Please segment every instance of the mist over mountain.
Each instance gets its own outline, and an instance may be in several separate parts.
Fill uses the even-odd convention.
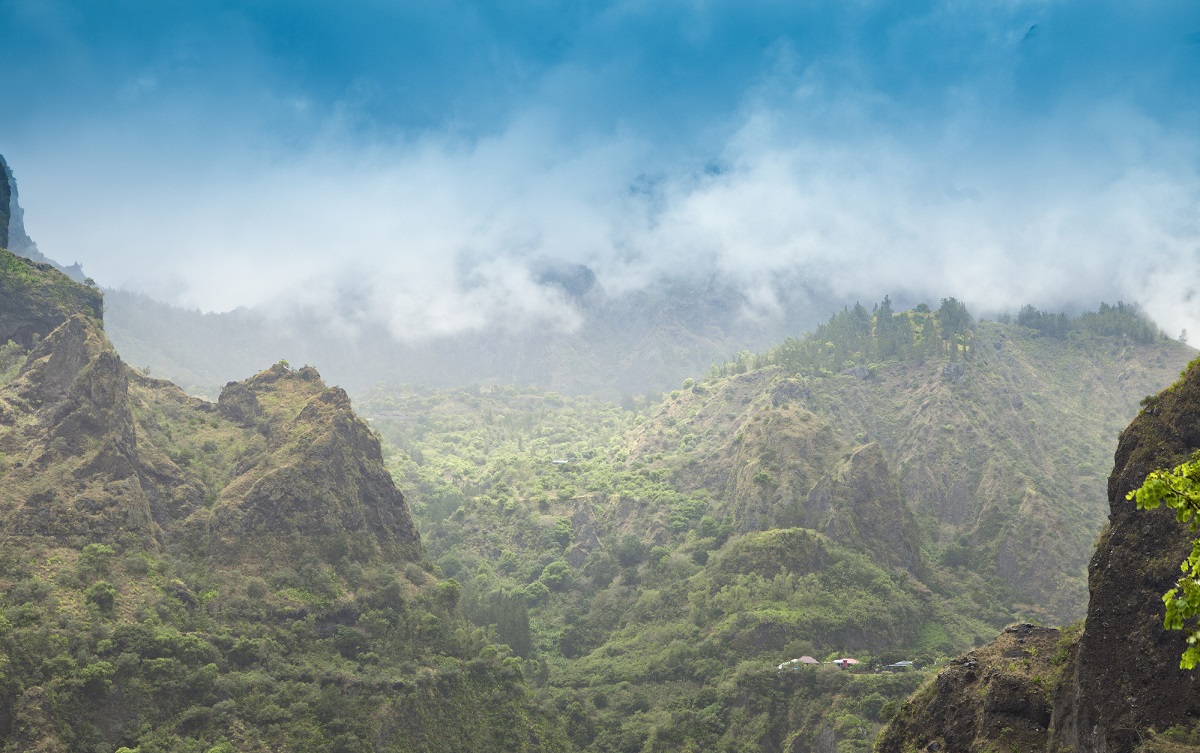
[[[1143,514],[1125,498],[1153,469],[1185,460],[1200,446],[1200,364],[1186,334],[1200,332],[1200,21],[1189,0],[1134,4],[1097,0],[883,3],[752,0],[275,3],[0,2],[0,230],[0,753],[396,753],[955,752],[1198,753],[1197,673],[1176,668],[1184,638],[1163,626],[1163,598],[1194,538],[1167,509]]]
[[[409,340],[396,337],[388,327],[360,311],[361,301],[349,293],[336,305],[340,316],[330,319],[326,310],[299,305],[285,309],[253,308],[218,314],[183,310],[123,291],[106,291],[106,310],[111,338],[128,360],[199,392],[210,392],[254,363],[285,358],[291,362],[329,364],[325,373],[349,389],[361,390],[380,382],[453,386],[476,383],[537,385],[572,393],[591,392],[612,397],[668,389],[743,349],[762,349],[790,334],[811,328],[833,305],[828,295],[802,289],[780,289],[780,297],[788,296],[786,308],[767,317],[748,313],[744,297],[733,283],[713,277],[707,280],[662,280],[643,289],[612,296],[602,290],[586,267],[575,266],[563,277],[541,269],[539,287],[569,300],[572,323],[494,321],[467,331]]]
[[[348,9],[240,7],[221,14],[138,2],[108,14],[70,0],[50,0],[39,12],[24,4],[0,7],[0,24],[16,41],[0,50],[0,63],[10,74],[0,141],[26,182],[27,224],[48,255],[81,259],[97,282],[210,313],[263,305],[282,313],[299,306],[328,321],[381,329],[404,343],[504,328],[573,330],[582,319],[570,290],[544,283],[544,263],[587,268],[609,297],[656,289],[664,279],[696,286],[716,275],[755,319],[785,313],[795,300],[779,291],[793,279],[839,306],[891,295],[909,305],[953,294],[983,317],[1019,307],[1078,311],[1102,301],[1137,302],[1170,333],[1200,329],[1193,288],[1176,280],[1200,278],[1196,259],[1197,121],[1195,18],[1185,2],[1137,10],[1114,4],[1016,2],[966,10],[956,3],[887,4],[597,3],[585,7],[464,2],[458,12],[359,3]]]

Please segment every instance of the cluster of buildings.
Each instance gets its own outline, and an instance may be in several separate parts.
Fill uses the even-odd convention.
[[[806,666],[818,666],[824,663],[812,657],[806,655],[780,664],[777,669],[781,671],[786,670],[797,671]],[[879,670],[894,672],[907,671],[915,668],[913,661],[901,661],[891,664],[883,665]],[[829,663],[843,670],[860,663],[857,659],[845,657],[833,660]]]

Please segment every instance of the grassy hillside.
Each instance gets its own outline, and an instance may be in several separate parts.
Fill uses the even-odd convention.
[[[378,438],[353,412],[344,391],[326,386],[312,367],[294,370],[282,364],[226,388],[216,404],[189,397],[173,385],[129,370],[114,353],[93,310],[74,311],[65,303],[55,317],[38,308],[6,308],[7,323],[29,328],[31,349],[16,342],[0,352],[0,750],[128,753],[262,751],[554,751],[568,748],[562,726],[528,688],[526,663],[460,617],[458,584],[430,575],[406,502],[385,470]],[[43,281],[86,296],[89,290],[0,252],[0,288],[24,290]]]
[[[977,322],[953,299],[911,311],[846,309],[808,337],[726,361],[669,393],[608,402],[507,386],[460,390],[378,389],[359,399],[370,426],[313,369],[277,364],[205,401],[125,366],[107,340],[87,289],[5,256],[1,281],[31,304],[0,310],[6,330],[30,335],[0,348],[0,730],[4,751],[531,750],[649,751],[866,750],[924,673],[872,671],[904,658],[926,667],[985,640],[1016,617],[1060,622],[1082,611],[1084,561],[1103,519],[1103,477],[1116,435],[1144,395],[1171,381],[1193,351],[1167,340],[1132,307],[1107,307],[1075,319],[1023,309],[1015,322]],[[861,660],[856,669],[775,667],[800,655]]]
[[[1060,622],[1080,615],[1084,602],[1084,563],[1103,518],[1103,473],[1120,425],[1136,412],[1139,397],[1170,381],[1192,351],[1155,335],[1149,342],[1077,328],[1058,337],[1016,324],[966,322],[946,339],[935,311],[893,315],[912,319],[928,339],[911,338],[883,358],[875,315],[857,347],[844,334],[814,362],[773,352],[741,356],[667,395],[615,404],[512,388],[373,392],[359,402],[393,448],[392,469],[409,490],[431,559],[463,585],[463,612],[519,652],[548,667],[540,679],[556,699],[577,748],[595,750],[733,749],[796,744],[799,751],[831,738],[849,749],[868,747],[877,724],[913,686],[900,676],[868,675],[835,689],[819,671],[803,694],[773,666],[803,653],[827,659],[849,652],[862,659],[936,659],[982,643],[1015,617]],[[785,345],[794,352],[833,332]]]

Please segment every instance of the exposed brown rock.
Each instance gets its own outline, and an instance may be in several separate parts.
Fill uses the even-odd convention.
[[[1185,647],[1181,632],[1164,630],[1161,595],[1176,583],[1181,559],[1190,551],[1193,534],[1175,520],[1172,510],[1139,511],[1126,497],[1152,470],[1176,466],[1200,447],[1200,364],[1192,363],[1178,383],[1146,402],[1146,407],[1121,435],[1109,484],[1110,528],[1099,542],[1089,568],[1090,603],[1073,675],[1064,680],[1055,709],[1055,743],[1071,750],[1090,753],[1132,750],[1144,732],[1200,719],[1200,684],[1196,672],[1179,669],[1179,657]]]
[[[0,289],[14,292],[12,300],[0,296],[0,318],[13,331],[28,332],[31,349],[16,379],[0,389],[0,453],[11,460],[0,471],[0,530],[9,535],[41,536],[81,543],[127,541],[219,553],[229,562],[254,563],[275,556],[291,559],[311,547],[325,548],[337,556],[419,558],[421,544],[406,503],[385,468],[378,438],[355,414],[344,390],[327,387],[313,367],[293,370],[281,363],[242,382],[228,384],[216,405],[188,396],[171,383],[146,377],[123,364],[101,330],[99,294],[71,282],[43,266],[5,254],[0,259]],[[5,319],[5,302],[21,301],[26,307]],[[54,303],[40,310],[30,303],[43,298]]]
[[[988,750],[1040,751],[1045,748],[1051,717],[1051,693],[1061,657],[1057,656],[1060,633],[1055,629],[1023,624],[1009,627],[992,643],[957,659],[908,701],[881,735],[876,749],[882,753],[902,753],[913,750],[965,753]]]
[[[1126,497],[1154,469],[1174,467],[1200,448],[1200,361],[1193,362],[1174,386],[1145,401],[1144,409],[1121,435],[1108,488],[1110,510],[1109,527],[1098,543],[1089,568],[1090,599],[1084,629],[1072,646],[1061,648],[1062,673],[1051,694],[1040,698],[1020,677],[991,682],[981,700],[971,687],[987,675],[975,653],[940,675],[936,686],[927,687],[907,703],[903,713],[886,729],[878,750],[931,749],[934,741],[949,751],[980,750],[999,738],[987,732],[982,720],[989,714],[1001,713],[1041,723],[1050,700],[1049,732],[1022,738],[1017,749],[1080,753],[1124,753],[1140,749],[1157,732],[1178,725],[1194,725],[1200,717],[1200,682],[1195,671],[1179,670],[1179,657],[1185,647],[1182,632],[1164,630],[1161,595],[1173,586],[1195,534],[1176,521],[1172,510],[1139,511]]]

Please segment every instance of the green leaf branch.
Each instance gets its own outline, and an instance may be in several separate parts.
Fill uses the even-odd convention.
[[[1156,470],[1149,475],[1141,487],[1129,493],[1127,499],[1135,501],[1138,509],[1155,510],[1162,504],[1175,511],[1177,521],[1188,524],[1191,531],[1197,531],[1200,526],[1200,464],[1200,451],[1190,460],[1170,470]],[[1200,537],[1193,541],[1192,551],[1179,565],[1182,573],[1175,586],[1162,596],[1165,607],[1164,628],[1172,630],[1187,630],[1187,647],[1181,656],[1180,668],[1191,670],[1200,662]]]

